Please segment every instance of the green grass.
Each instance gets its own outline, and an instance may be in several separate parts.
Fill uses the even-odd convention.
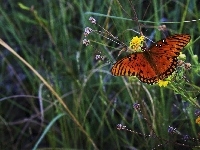
[[[200,18],[200,13],[198,9],[199,0],[167,1],[152,0],[149,5],[149,1],[133,1],[135,13],[128,1],[115,0],[111,1],[83,1],[79,0],[67,1],[20,1],[20,2],[8,0],[0,6],[0,20],[1,32],[0,62],[1,66],[0,83],[0,149],[85,149],[89,150],[98,149],[120,149],[159,149],[158,145],[170,141],[160,149],[190,149],[177,144],[184,143],[193,146],[199,146],[199,141],[184,142],[181,138],[186,134],[196,139],[199,135],[199,125],[195,123],[196,118],[195,111],[199,109],[199,100],[200,82],[199,78],[200,72],[198,59],[199,53],[199,42],[200,22],[183,22]],[[101,26],[128,45],[131,38],[138,34],[128,29],[138,30],[138,22],[132,20],[136,12],[140,23],[147,27],[142,30],[145,36],[153,35],[154,41],[158,40],[164,35],[155,28],[160,24],[160,20],[164,15],[168,20],[165,24],[171,33],[185,33],[190,34],[192,38],[189,44],[184,48],[183,52],[186,56],[186,61],[192,65],[190,70],[178,70],[177,79],[164,88],[157,85],[148,85],[135,80],[129,80],[125,77],[113,77],[110,73],[111,65],[103,61],[97,62],[94,55],[99,52],[111,61],[118,59],[117,44],[98,35],[93,33],[87,37],[91,40],[91,45],[86,47],[82,43],[84,30],[87,26],[93,29],[101,30],[99,26],[92,25],[88,19],[92,15]],[[117,124],[122,124],[138,134],[124,130],[117,130]],[[182,135],[168,133],[169,125],[177,129]],[[152,127],[157,137],[144,138],[141,134],[152,134]],[[141,111],[136,111],[133,107],[133,103],[140,103]],[[183,73],[189,82],[182,79]]]

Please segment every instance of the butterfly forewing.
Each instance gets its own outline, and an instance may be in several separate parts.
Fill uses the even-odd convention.
[[[130,55],[116,62],[113,66],[111,70],[112,75],[117,76],[137,76],[141,82],[152,84],[158,82],[159,79],[162,80],[172,74],[175,70],[177,66],[177,57],[179,56],[180,52],[187,44],[190,40],[190,35],[186,34],[176,34],[171,36],[170,36],[163,40],[161,40],[152,45],[147,51],[143,52],[138,52]]]

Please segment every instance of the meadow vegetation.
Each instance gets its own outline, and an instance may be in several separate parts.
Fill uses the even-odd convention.
[[[200,24],[200,13],[199,9],[200,1],[196,0],[184,0],[180,1],[164,0],[145,0],[141,1],[133,0],[112,0],[108,1],[96,0],[81,0],[21,1],[10,0],[3,1],[0,7],[0,59],[1,68],[0,81],[0,149],[53,149],[57,150],[80,149],[120,150],[131,149],[145,150],[150,149],[199,149],[200,129],[198,119],[200,115],[200,65],[198,60],[200,46],[199,42]],[[118,54],[121,49],[116,43],[97,34],[93,33],[87,37],[91,42],[89,46],[82,45],[84,29],[88,27],[100,31],[104,28],[125,43],[129,43],[132,37],[139,35],[132,30],[138,31],[142,23],[142,33],[154,41],[160,40],[163,36],[163,32],[158,30],[159,25],[166,25],[169,34],[183,33],[192,35],[190,42],[182,51],[186,57],[185,62],[190,63],[192,67],[188,70],[182,67],[177,68],[176,75],[166,87],[161,87],[156,84],[152,85],[145,84],[134,78],[112,76],[110,72],[112,65],[118,58]],[[94,17],[100,26],[92,24],[89,20],[90,16]],[[107,59],[97,61],[94,57],[98,54]],[[119,57],[127,54],[123,52]]]

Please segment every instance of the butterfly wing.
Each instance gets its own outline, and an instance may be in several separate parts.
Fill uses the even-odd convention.
[[[145,83],[151,84],[157,82],[158,80],[157,76],[154,70],[151,66],[147,59],[146,58],[143,52],[139,53],[135,53],[127,56],[116,62],[113,66],[111,70],[112,75],[117,76],[135,76],[139,78],[139,80]]]
[[[180,52],[189,42],[191,37],[187,34],[176,34],[171,36],[170,36],[165,39],[161,40],[157,42],[149,48],[149,52],[152,59],[152,61],[151,65],[155,65],[157,67],[154,67],[159,79],[162,80],[172,74],[175,70],[177,66],[178,61],[177,57],[179,56]]]
[[[140,79],[139,80],[145,83],[152,84],[158,82],[159,79],[162,80],[172,74],[175,70],[177,66],[177,58],[179,55],[182,48],[186,46],[190,40],[190,35],[184,34],[175,34],[175,35],[167,37],[166,39],[162,40],[159,41],[152,45],[147,51],[140,53],[135,53],[128,56],[116,62],[113,66],[111,70],[112,75],[117,76],[136,76]]]

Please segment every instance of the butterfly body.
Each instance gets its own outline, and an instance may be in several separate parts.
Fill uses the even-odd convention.
[[[134,76],[138,77],[139,80],[145,83],[151,84],[156,83],[160,80],[162,80],[166,78],[173,73],[176,69],[178,61],[177,57],[178,57],[182,48],[186,46],[190,40],[190,35],[186,34],[175,34],[157,42],[143,52],[137,52],[129,55],[117,61],[113,66],[111,70],[112,75],[117,76]]]

